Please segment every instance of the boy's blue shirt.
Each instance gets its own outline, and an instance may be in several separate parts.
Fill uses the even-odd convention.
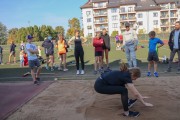
[[[150,38],[149,41],[149,52],[156,52],[157,43],[158,44],[164,44],[163,41],[158,38]]]

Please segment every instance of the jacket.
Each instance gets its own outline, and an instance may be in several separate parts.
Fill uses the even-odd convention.
[[[99,38],[94,38],[93,41],[93,45],[95,48],[96,53],[98,51],[103,51],[103,47],[102,49],[103,46],[103,42],[104,43],[102,38],[98,39]]]
[[[173,51],[174,45],[174,38],[175,30],[174,30],[172,31],[171,32],[169,38],[168,44],[171,51]],[[178,39],[178,45],[180,51],[180,33]]]
[[[52,55],[50,54],[54,54],[54,44],[50,41],[52,40],[46,39],[42,44],[42,48],[43,46],[45,50],[45,54]]]
[[[108,34],[103,35],[102,33],[101,37],[104,41],[103,48],[105,49],[109,49],[110,51],[110,38]]]

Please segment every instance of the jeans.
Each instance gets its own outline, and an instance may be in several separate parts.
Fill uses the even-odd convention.
[[[125,50],[126,56],[129,66],[130,67],[137,67],[136,53],[135,50],[135,45],[134,44],[132,45],[125,46]]]
[[[171,51],[170,56],[168,69],[171,69],[172,68],[172,64],[175,54],[178,53],[178,70],[180,70],[180,50],[176,49],[173,49],[173,51]]]
[[[98,78],[95,83],[94,87],[95,91],[102,94],[106,94],[110,95],[115,94],[121,94],[121,99],[123,106],[124,111],[128,111],[129,110],[128,107],[128,91],[126,87],[124,86],[115,86],[106,84],[103,79],[99,78]]]

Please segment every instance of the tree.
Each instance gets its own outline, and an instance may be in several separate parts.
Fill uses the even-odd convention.
[[[13,28],[8,31],[8,37],[7,42],[9,45],[12,41],[16,41],[17,39],[18,28]]]
[[[72,19],[68,21],[69,25],[69,30],[68,28],[67,32],[66,36],[68,37],[70,37],[74,36],[75,29],[76,30],[80,30],[81,28],[80,27],[80,23],[78,18],[72,18]]]
[[[146,30],[145,32],[145,29],[139,29],[138,32],[138,34],[145,34]]]
[[[161,33],[161,32],[160,28],[154,28],[154,30],[157,34]]]
[[[111,35],[111,37],[115,37],[118,33],[118,31],[113,31]]]
[[[65,31],[64,27],[60,26],[58,26],[55,28],[55,32],[59,34],[64,35]]]
[[[36,41],[36,42],[41,40],[40,31],[37,25],[34,25],[33,30],[35,31],[33,32],[34,34],[33,33],[34,41]]]
[[[7,42],[7,29],[5,25],[3,25],[0,21],[0,44],[6,44]]]

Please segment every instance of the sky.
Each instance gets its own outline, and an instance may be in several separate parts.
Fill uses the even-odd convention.
[[[81,6],[87,2],[89,0],[0,0],[0,22],[4,24],[7,28],[8,30],[12,28],[17,28],[31,26],[36,25],[40,26],[43,25],[51,25],[53,28],[57,26],[63,26],[67,31],[68,25],[68,20],[74,17],[75,17],[81,20],[82,14],[81,16],[81,11],[80,6]]]

